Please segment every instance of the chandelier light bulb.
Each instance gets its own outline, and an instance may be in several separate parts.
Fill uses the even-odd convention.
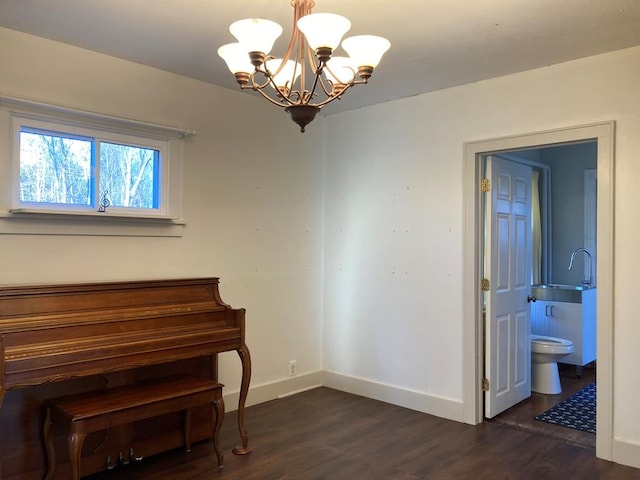
[[[254,18],[235,21],[229,28],[230,32],[234,35],[240,44],[244,47],[247,52],[260,52],[266,55],[270,52],[276,39],[282,34],[282,27],[275,22],[269,20]]]
[[[285,61],[285,63],[282,67],[283,59],[279,58],[266,60],[266,67],[273,76],[273,80],[276,86],[280,89],[284,88],[291,89],[297,78],[301,72],[301,68],[300,64],[292,60]]]
[[[248,52],[240,43],[230,43],[220,47],[217,52],[219,56],[225,60],[227,66],[232,73],[235,74],[239,72],[245,72],[249,73],[253,71],[254,68],[249,59]]]
[[[338,47],[343,36],[351,28],[351,22],[346,18],[339,15],[328,13],[317,13],[304,16],[298,20],[297,25],[300,31],[304,34],[308,44],[314,51],[320,48],[329,48],[333,51]]]
[[[375,68],[379,63],[383,55],[390,47],[390,42],[386,39],[382,37],[371,35],[360,35],[347,38],[342,42],[342,47],[349,55],[353,64],[358,67],[368,67]]]
[[[335,85],[339,84],[342,85],[347,85],[355,78],[355,71],[351,59],[347,57],[335,56],[328,61],[323,71],[327,78]]]

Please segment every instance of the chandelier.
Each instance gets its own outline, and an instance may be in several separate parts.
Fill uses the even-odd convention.
[[[315,3],[311,0],[291,0],[294,11],[293,30],[286,50],[282,58],[277,58],[269,54],[275,41],[282,34],[282,27],[273,21],[253,18],[240,20],[231,24],[229,30],[238,41],[219,47],[218,53],[225,61],[241,89],[252,89],[274,104],[285,109],[300,127],[302,133],[320,109],[334,100],[341,98],[346,91],[355,85],[366,84],[383,55],[390,48],[390,42],[382,37],[367,35],[352,36],[342,41],[342,47],[350,57],[332,55],[351,25],[347,18],[329,13],[310,13]]]

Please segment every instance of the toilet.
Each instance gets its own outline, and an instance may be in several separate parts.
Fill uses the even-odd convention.
[[[557,362],[565,356],[574,352],[573,343],[569,340],[560,338],[531,334],[531,391],[544,394],[557,394],[562,392],[560,381]]]

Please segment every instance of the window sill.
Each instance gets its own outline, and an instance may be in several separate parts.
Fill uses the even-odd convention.
[[[106,213],[102,214],[72,213],[56,213],[34,210],[17,209],[0,215],[0,234],[96,236],[133,236],[156,237],[181,237],[186,223],[183,219],[153,216],[146,217]]]

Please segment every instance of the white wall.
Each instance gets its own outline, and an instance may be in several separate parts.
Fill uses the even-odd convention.
[[[323,186],[322,145],[323,117],[316,119],[303,136],[287,115],[248,93],[236,92],[73,47],[6,30],[0,28],[0,93],[198,131],[197,135],[184,141],[184,216],[187,222],[182,238],[139,237],[51,236],[0,235],[0,284],[77,282],[200,276],[221,276],[221,298],[232,306],[247,308],[247,340],[253,359],[252,387],[249,404],[300,388],[295,382],[286,382],[289,360],[296,359],[299,373],[296,382],[318,382],[321,360],[320,300],[322,257],[322,197]],[[234,353],[222,354],[220,375],[228,393],[238,390],[241,366]],[[0,133],[0,162],[8,162],[8,132]],[[218,61],[213,49],[210,61]]]
[[[640,175],[640,91],[636,84],[640,75],[640,47],[396,101],[327,118],[326,175],[324,342],[324,368],[328,371],[327,384],[461,420],[463,392],[463,275],[463,146],[466,142],[613,120],[616,124],[615,164],[614,319],[598,319],[614,324],[614,452],[625,452],[616,459],[624,463],[637,462],[640,445],[640,420],[636,408],[640,387],[636,365],[640,364],[640,350],[636,347],[640,334],[635,293],[640,262],[636,246],[640,228],[638,179]]]
[[[317,119],[302,136],[283,113],[245,93],[235,92],[54,42],[0,29],[0,92],[120,116],[196,130],[199,134],[185,142],[185,232],[181,238],[0,235],[0,284],[107,280],[215,275],[222,278],[221,291],[224,301],[247,310],[247,339],[254,361],[250,404],[315,383],[324,367],[325,383],[449,418],[463,419],[462,285],[463,205],[463,142],[610,120],[617,121],[615,192],[615,324],[614,433],[621,446],[640,459],[640,420],[635,407],[640,390],[636,366],[640,361],[640,327],[635,300],[640,259],[635,250],[640,231],[636,179],[640,177],[640,89],[640,47]],[[237,389],[239,369],[237,360],[225,353],[220,377],[230,390]],[[300,375],[288,382],[287,363],[295,358]],[[7,162],[7,135],[0,135],[0,162]],[[323,167],[327,169],[323,201]]]
[[[585,187],[584,170],[589,169],[595,169],[597,165],[597,143],[581,143],[574,145],[570,145],[553,148],[544,148],[540,150],[540,161],[551,166],[552,228],[552,258],[553,270],[549,283],[556,283],[574,285],[580,285],[584,279],[590,277],[585,255],[581,253],[576,256],[574,268],[568,269],[571,254],[576,248],[585,247]],[[596,257],[597,251],[592,251],[594,262]],[[595,275],[595,263],[592,269]]]

